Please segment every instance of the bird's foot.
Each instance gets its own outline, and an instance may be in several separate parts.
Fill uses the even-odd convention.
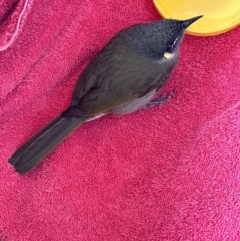
[[[159,97],[156,99],[149,102],[146,107],[153,107],[153,106],[165,104],[168,100],[172,98],[174,91],[173,91],[169,93],[168,94],[164,93]]]

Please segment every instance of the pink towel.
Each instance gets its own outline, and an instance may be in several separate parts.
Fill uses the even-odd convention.
[[[84,124],[52,152],[37,168],[25,175],[16,174],[7,160],[19,146],[69,105],[72,91],[79,75],[91,59],[117,31],[132,24],[161,19],[150,0],[133,1],[129,0],[83,0],[2,0],[0,10],[0,159],[0,241],[65,241],[69,240],[106,241],[158,241],[162,240],[205,241],[240,240],[240,60],[240,27],[220,36],[201,38],[186,35],[182,45],[180,61],[169,81],[162,91],[168,93],[175,89],[173,98],[165,105],[118,117],[107,116]]]

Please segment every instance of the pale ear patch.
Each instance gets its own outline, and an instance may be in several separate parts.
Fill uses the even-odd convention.
[[[174,54],[173,53],[165,52],[164,55],[165,58],[170,59],[174,57]]]

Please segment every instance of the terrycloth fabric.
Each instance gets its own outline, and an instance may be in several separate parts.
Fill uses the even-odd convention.
[[[206,38],[186,36],[181,47],[181,55],[179,64],[162,92],[169,92],[175,89],[173,98],[163,106],[153,108],[117,118],[109,116],[84,124],[68,138],[33,171],[25,175],[16,174],[7,161],[14,151],[32,135],[68,106],[74,86],[80,73],[91,59],[117,31],[132,24],[154,20],[161,18],[150,0],[111,0],[60,0],[2,0],[0,10],[0,141],[0,240],[11,241],[55,241],[80,240],[93,241],[98,240],[121,241],[200,240],[240,240],[240,234],[240,83],[240,27],[220,36]]]

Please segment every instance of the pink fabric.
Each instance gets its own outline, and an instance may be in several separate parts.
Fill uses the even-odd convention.
[[[0,132],[0,239],[8,241],[24,241],[49,240],[53,241],[82,240],[127,240],[185,240],[240,240],[240,96],[240,27],[220,36],[206,38],[186,36],[182,45],[180,62],[163,91],[168,92],[175,89],[173,99],[163,106],[116,118],[109,116],[86,123],[76,131],[33,171],[25,175],[18,175],[8,163],[8,159],[17,148],[32,135],[68,106],[74,86],[80,73],[91,59],[117,31],[132,24],[154,20],[160,18],[151,1],[113,0],[98,1],[86,0],[43,0],[39,1],[3,0],[0,11]]]

